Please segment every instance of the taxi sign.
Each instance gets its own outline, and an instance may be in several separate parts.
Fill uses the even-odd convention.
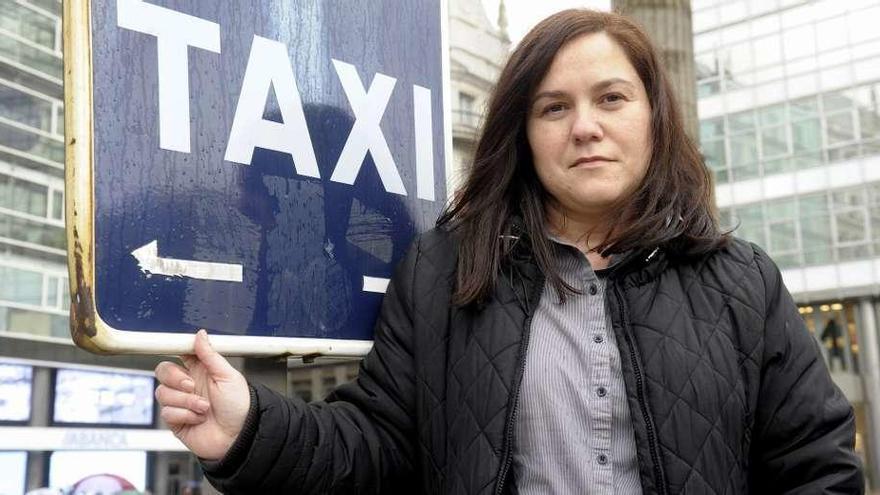
[[[442,0],[348,2],[344,1],[228,0],[72,0],[64,2],[67,215],[72,334],[78,345],[95,352],[188,353],[196,330],[207,328],[217,349],[225,354],[361,356],[368,351],[379,306],[395,266],[416,234],[432,227],[446,200],[446,160],[450,157],[446,7]]]

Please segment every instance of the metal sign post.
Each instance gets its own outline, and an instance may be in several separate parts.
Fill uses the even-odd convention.
[[[445,0],[350,2],[346,1],[72,0],[64,2],[68,241],[72,301],[72,333],[77,344],[94,352],[179,354],[191,351],[194,332],[207,328],[213,345],[224,354],[251,356],[323,355],[360,357],[370,349],[374,321],[393,269],[416,234],[430,228],[445,203],[446,162],[450,154]]]

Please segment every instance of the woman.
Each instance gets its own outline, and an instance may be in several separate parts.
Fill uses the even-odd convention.
[[[225,493],[842,493],[863,492],[861,466],[853,452],[854,420],[852,409],[833,382],[772,261],[759,248],[720,233],[712,208],[710,177],[692,141],[685,135],[673,95],[647,38],[632,23],[615,14],[570,9],[544,20],[524,38],[500,75],[467,184],[434,229],[419,238],[401,263],[384,299],[372,351],[364,360],[357,381],[340,387],[323,402],[308,404],[279,396],[264,387],[251,385],[211,348],[203,331],[197,336],[194,356],[184,357],[185,368],[164,362],[157,369],[161,414],[182,441],[203,460],[210,481]]]

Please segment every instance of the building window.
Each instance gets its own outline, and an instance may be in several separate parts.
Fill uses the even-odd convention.
[[[738,236],[763,246],[781,267],[820,265],[880,256],[880,182],[868,185],[826,192],[801,195],[771,202],[737,206],[721,210],[723,228],[727,218],[732,219]]]
[[[0,174],[0,207],[11,209],[24,213],[37,216],[46,216],[48,187],[38,184],[11,177],[11,176]]]
[[[871,239],[873,243],[873,251],[875,256],[880,256],[880,184],[873,184],[868,186],[868,201],[869,203],[868,212],[870,228],[872,234]]]
[[[38,184],[18,180],[14,182],[12,189],[11,208],[35,216],[45,217],[47,212],[48,188]]]
[[[852,112],[849,109],[842,112],[831,114],[826,114],[825,119],[826,130],[828,138],[828,143],[829,147],[852,142],[856,139],[855,128]]]
[[[769,66],[781,63],[782,51],[781,38],[779,34],[773,34],[754,41],[755,48],[754,52],[755,56],[755,65],[759,67]]]
[[[51,218],[57,220],[63,220],[64,206],[64,199],[62,191],[54,190],[52,194],[52,214]]]
[[[0,0],[0,29],[19,36],[24,39],[52,50],[56,45],[56,26],[60,20],[56,17],[47,16],[44,11],[32,8],[30,5],[12,0]]]
[[[746,180],[756,178],[760,176],[757,149],[757,143],[755,131],[751,131],[735,135],[730,136],[730,148],[731,180],[736,181]]]
[[[714,174],[716,184],[724,183],[728,182],[727,162],[724,137],[724,119],[720,117],[718,118],[705,120],[700,122],[700,134],[701,146],[705,161],[707,165]]]
[[[0,363],[0,422],[27,422],[31,416],[31,407],[33,368],[29,366],[7,363]],[[4,493],[1,489],[0,493]]]
[[[475,111],[475,98],[471,95],[463,92],[459,92],[458,111],[457,111],[459,123],[469,127],[474,127],[478,125],[478,116]]]
[[[0,265],[0,280],[4,280],[0,287],[0,300],[9,302],[39,306],[42,304],[42,293],[43,277],[40,272]]]
[[[867,211],[865,207],[865,190],[860,188],[833,192],[832,197],[832,203],[834,210],[833,218],[834,222],[833,227],[836,234],[836,241],[839,261],[864,258],[870,255],[867,236],[868,231],[867,222]]]
[[[766,207],[766,211],[768,222],[768,241],[767,248],[774,260],[782,267],[796,266],[800,264],[800,249],[797,232],[798,223],[797,202],[794,198],[769,202]]]
[[[47,132],[52,132],[53,106],[51,99],[39,97],[22,89],[12,87],[11,85],[0,80],[0,118],[5,118],[30,127]]]
[[[802,98],[756,109],[739,112],[701,121],[701,146],[707,165],[714,173],[718,184],[804,169],[853,158],[880,154],[880,83],[873,83],[842,90]]]
[[[464,111],[473,112],[474,108],[474,104],[475,98],[467,93],[461,92],[459,94],[459,108]]]
[[[60,17],[61,13],[61,0],[26,0],[30,3],[42,9],[47,12]]]
[[[738,226],[737,231],[737,235],[747,240],[762,246],[766,246],[764,213],[761,203],[747,206],[735,208],[734,213]]]
[[[826,264],[832,262],[833,258],[830,211],[828,203],[827,193],[820,193],[802,196],[798,198],[802,239],[804,261],[806,265]]]
[[[61,189],[5,174],[0,171],[0,243],[4,240],[19,245],[31,245],[35,248],[50,248],[60,256],[66,245],[66,237],[63,221],[63,194]],[[59,180],[58,187],[62,187]],[[0,161],[0,166],[5,165]]]
[[[758,121],[761,128],[760,133],[760,145],[762,166],[764,175],[790,171],[793,163],[790,158],[789,133],[787,123],[786,107],[783,103],[762,108],[758,112]]]
[[[10,59],[15,63],[23,65],[56,80],[62,80],[63,73],[61,53],[46,48],[16,35],[0,34],[0,56]]]

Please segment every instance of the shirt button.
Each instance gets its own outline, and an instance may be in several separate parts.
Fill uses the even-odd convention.
[[[607,464],[608,463],[608,459],[606,455],[604,454],[600,454],[597,456],[597,460],[598,464],[603,465]]]
[[[592,295],[596,295],[598,291],[598,288],[595,283],[591,283],[589,287],[589,294]]]
[[[605,387],[598,387],[596,391],[597,395],[600,397],[604,397],[607,395],[607,391]]]
[[[594,343],[598,343],[597,344],[604,342],[604,338],[600,335],[594,335],[593,338]]]

